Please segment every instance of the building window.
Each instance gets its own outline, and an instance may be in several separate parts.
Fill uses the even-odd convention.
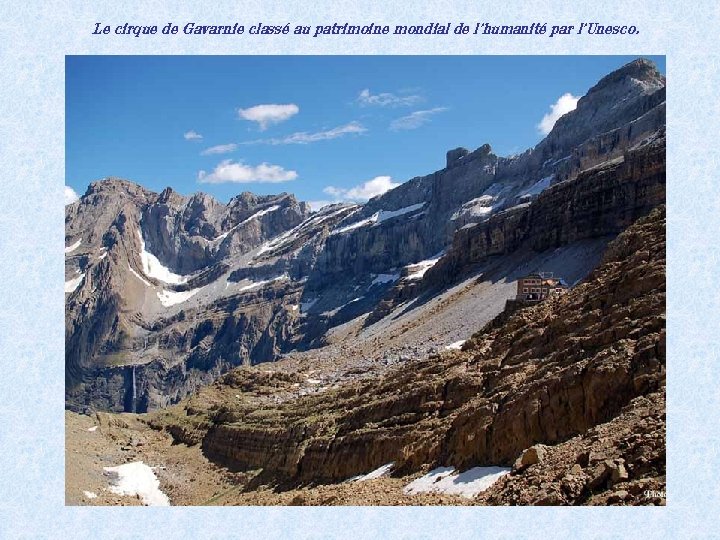
[[[523,293],[528,293],[528,288],[523,288]]]

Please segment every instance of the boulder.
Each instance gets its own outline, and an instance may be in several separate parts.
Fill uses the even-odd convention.
[[[540,444],[536,444],[525,450],[523,452],[516,462],[516,469],[522,469],[540,463],[544,460],[547,450],[547,446]]]

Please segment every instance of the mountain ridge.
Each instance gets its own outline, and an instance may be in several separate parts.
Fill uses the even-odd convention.
[[[345,327],[367,319],[378,328],[392,323],[388,315],[405,301],[423,305],[417,298],[463,278],[453,246],[509,213],[519,217],[508,233],[508,239],[552,194],[589,176],[600,179],[608,165],[628,169],[617,189],[648,189],[648,175],[634,172],[641,157],[655,147],[655,177],[647,202],[630,211],[631,197],[622,195],[599,209],[600,215],[624,214],[615,224],[588,229],[590,233],[536,246],[516,242],[498,254],[505,269],[483,297],[489,311],[477,320],[478,325],[498,312],[511,293],[510,280],[527,265],[540,263],[541,251],[567,244],[565,251],[587,246],[585,266],[567,270],[580,279],[589,272],[610,238],[664,199],[664,79],[648,61],[638,60],[601,79],[579,102],[576,110],[561,117],[549,135],[533,148],[509,159],[496,156],[488,144],[472,152],[459,148],[447,152],[445,168],[422,177],[416,177],[362,205],[338,204],[314,212],[291,194],[257,196],[245,191],[224,204],[201,192],[185,197],[168,188],[157,194],[130,182],[114,178],[92,184],[80,200],[66,207],[66,376],[66,406],[73,410],[142,411],[170,405],[238,365],[274,360],[292,352],[312,351],[329,344]],[[592,192],[585,199],[599,205],[604,194]],[[420,277],[411,278],[413,264],[421,266]],[[430,340],[421,347],[439,347],[437,341]],[[398,337],[398,348],[413,347]],[[567,203],[577,209],[580,202],[573,199]],[[454,335],[450,330],[437,339]]]

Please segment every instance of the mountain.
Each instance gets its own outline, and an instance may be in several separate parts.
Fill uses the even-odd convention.
[[[289,194],[262,197],[245,192],[224,204],[203,193],[186,198],[168,188],[158,195],[126,180],[111,178],[93,183],[80,200],[66,207],[66,407],[74,411],[144,412],[166,407],[192,395],[236,367],[275,361],[317,370],[322,376],[288,376],[289,389],[270,378],[272,399],[281,400],[369,377],[380,380],[399,366],[435,354],[451,344],[468,338],[502,312],[508,299],[514,297],[516,278],[536,270],[554,271],[572,285],[583,282],[599,263],[609,242],[665,201],[665,79],[649,61],[639,59],[604,77],[579,100],[576,109],[560,118],[549,135],[533,148],[513,157],[498,157],[487,144],[471,152],[462,148],[449,150],[445,169],[413,179],[362,205],[336,204],[315,212]],[[509,459],[519,449],[514,446],[495,458]],[[321,473],[334,478],[350,470]],[[371,464],[357,462],[358,470]]]
[[[237,368],[176,405],[151,413],[78,415],[66,412],[68,469],[66,474],[70,504],[141,504],[135,497],[119,497],[109,490],[101,468],[109,463],[152,464],[163,492],[175,505],[358,505],[481,504],[649,505],[665,503],[665,207],[661,204],[610,242],[597,269],[565,294],[526,307],[512,304],[473,335],[460,349],[414,356],[378,371],[338,354],[326,363],[322,358],[290,356],[277,362]]]

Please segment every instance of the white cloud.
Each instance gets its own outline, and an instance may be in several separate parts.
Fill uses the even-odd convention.
[[[198,172],[198,182],[203,183],[280,183],[295,180],[298,176],[296,171],[292,170],[287,170],[280,166],[269,164],[264,162],[259,165],[255,166],[246,165],[241,162],[234,162],[228,159],[220,162],[210,174],[203,170]]]
[[[429,122],[433,115],[446,111],[447,107],[437,107],[432,109],[416,111],[406,116],[398,118],[392,121],[389,128],[394,131],[403,130],[411,130],[416,129]]]
[[[376,106],[387,107],[410,106],[418,103],[422,101],[422,97],[417,95],[398,96],[398,95],[391,93],[386,93],[372,94],[369,89],[364,89],[359,94],[357,100],[358,103],[363,106]]]
[[[576,108],[579,97],[574,96],[570,93],[564,93],[555,103],[551,105],[551,109],[550,113],[545,114],[540,122],[537,126],[538,131],[544,135],[549,134],[556,122],[560,117]]]
[[[65,205],[68,205],[78,200],[79,198],[78,194],[70,187],[65,185],[64,189],[64,193]]]
[[[320,141],[335,139],[351,134],[359,134],[364,133],[368,130],[358,122],[353,122],[327,130],[312,133],[304,132],[297,132],[287,136],[278,138],[260,139],[243,143],[244,144],[269,144],[273,145],[294,144],[307,144]]]
[[[183,136],[185,140],[200,140],[203,138],[201,134],[198,133],[193,130],[192,130],[185,132]]]
[[[364,201],[384,193],[400,185],[399,183],[392,182],[391,176],[378,176],[368,181],[348,189],[331,186],[327,186],[323,191],[327,194],[332,196],[338,201],[342,200],[355,201]]]
[[[201,152],[201,155],[207,155],[222,154],[232,152],[237,149],[237,144],[233,143],[228,143],[230,144],[225,144],[213,146],[206,149]]]
[[[250,121],[258,123],[261,130],[265,130],[270,125],[279,123],[287,120],[299,112],[299,107],[294,104],[261,104],[245,109],[238,109],[238,114],[240,118]]]

